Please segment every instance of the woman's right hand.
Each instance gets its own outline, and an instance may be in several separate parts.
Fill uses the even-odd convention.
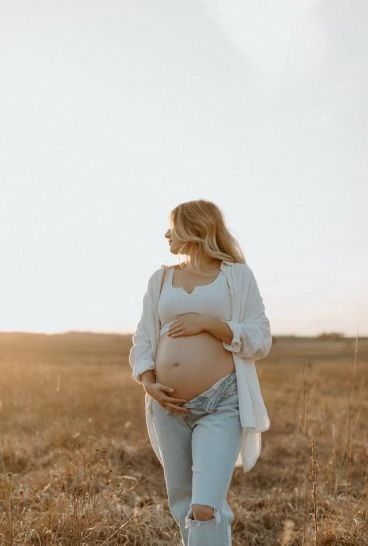
[[[176,390],[171,387],[162,384],[158,382],[154,383],[149,383],[144,385],[144,390],[153,398],[165,409],[176,411],[180,413],[185,413],[188,411],[187,408],[182,407],[178,404],[184,403],[186,400],[183,398],[179,398],[166,394]]]

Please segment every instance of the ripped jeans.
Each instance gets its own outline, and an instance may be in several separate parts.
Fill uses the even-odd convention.
[[[215,382],[210,388],[182,404],[191,411],[184,413],[179,413],[173,410],[164,409],[154,398],[152,404],[152,417],[162,455],[169,508],[179,527],[183,546],[232,546],[231,525],[235,517],[227,501],[227,495],[241,443],[241,428],[236,375],[234,371]],[[212,519],[193,519],[192,504],[206,505],[214,509]]]

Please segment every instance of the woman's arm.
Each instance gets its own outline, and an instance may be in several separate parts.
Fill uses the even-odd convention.
[[[138,383],[142,384],[142,374],[147,371],[155,369],[155,363],[148,329],[149,327],[149,296],[150,284],[148,287],[144,295],[143,300],[142,313],[135,332],[132,337],[132,346],[129,353],[129,363],[132,369],[132,376]]]
[[[148,370],[147,370],[141,374],[140,375],[139,380],[143,386],[150,384],[152,384],[156,382],[156,375],[154,371],[155,370],[150,369]]]
[[[206,331],[223,341],[224,348],[232,352],[237,353],[242,357],[254,361],[266,357],[270,351],[272,344],[272,338],[269,320],[265,314],[265,309],[256,280],[252,271],[250,269],[250,276],[245,307],[245,320],[241,322],[229,320],[220,320],[209,317],[205,322]]]
[[[203,331],[209,333],[218,339],[225,342],[230,344],[233,337],[233,333],[227,322],[210,316],[205,316],[203,322]]]

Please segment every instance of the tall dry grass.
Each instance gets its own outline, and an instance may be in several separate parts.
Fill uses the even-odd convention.
[[[130,342],[129,336],[74,333],[60,335],[4,334],[0,335],[0,545],[154,545],[180,545],[178,530],[168,508],[163,471],[149,444],[144,417],[143,391],[131,378],[127,358]],[[228,498],[234,513],[233,546],[368,545],[367,501],[368,417],[367,383],[368,373],[368,339],[330,339],[326,337],[319,339],[288,337],[276,339],[268,359],[256,363],[262,390],[271,421],[271,429],[262,435],[263,448],[259,461],[251,472],[244,475],[241,468],[235,469]]]

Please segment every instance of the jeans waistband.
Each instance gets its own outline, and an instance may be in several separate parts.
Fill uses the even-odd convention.
[[[234,371],[224,376],[218,380],[206,390],[185,402],[183,405],[188,407],[197,405],[195,403],[201,403],[201,405],[206,401],[212,398],[217,400],[222,394],[227,387],[231,384],[235,382],[236,384],[236,372]]]

